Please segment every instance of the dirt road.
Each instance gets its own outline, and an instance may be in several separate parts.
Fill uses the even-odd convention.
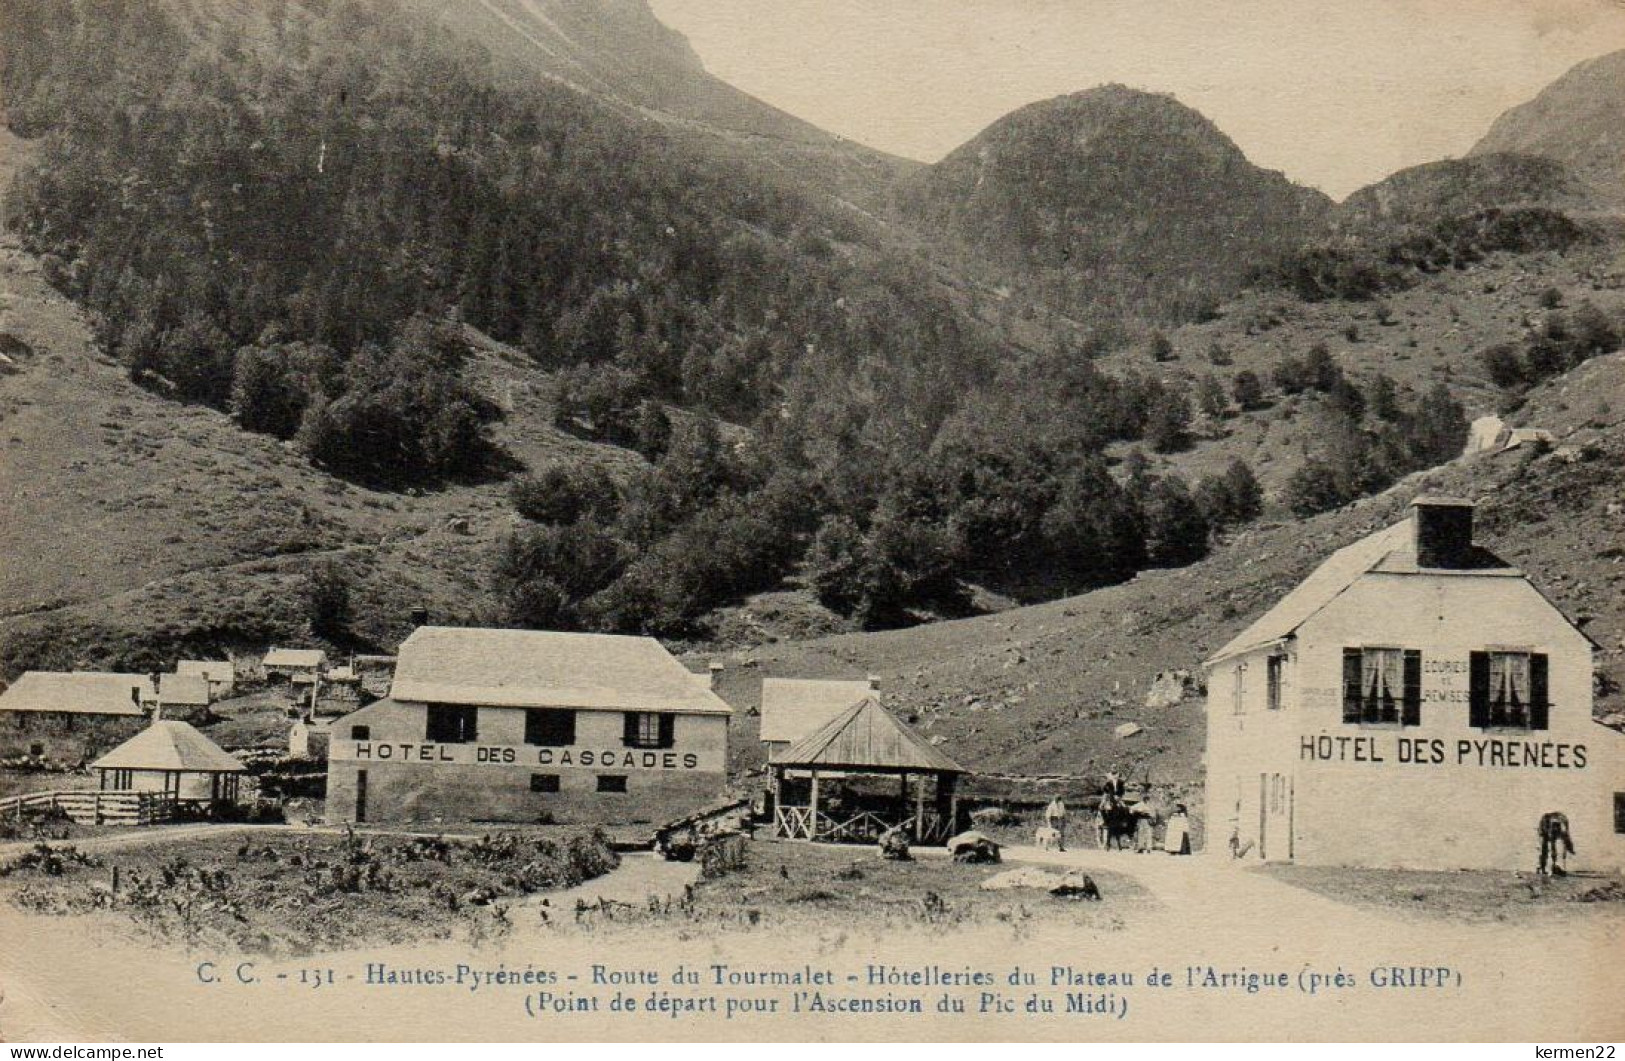
[[[240,956],[150,947],[117,915],[41,919],[0,907],[0,1034],[9,1039],[110,1036],[133,1041],[226,1038],[414,1040],[600,1037],[704,1039],[795,1034],[815,1038],[1151,1038],[1609,1040],[1625,1035],[1616,999],[1625,996],[1625,917],[1615,910],[1590,909],[1558,931],[1549,923],[1458,924],[1392,911],[1353,908],[1219,859],[1090,851],[1054,853],[1009,847],[1009,859],[1125,874],[1138,879],[1157,901],[1105,927],[1083,929],[1048,920],[1053,902],[1035,892],[1028,921],[927,926],[880,936],[836,921],[796,939],[768,930],[716,934],[682,919],[618,930],[520,914],[502,940],[476,947],[467,940],[311,956],[293,961],[251,958],[246,983],[236,983]],[[656,976],[661,983],[629,992],[643,998],[699,992],[787,1001],[791,992],[678,986],[671,979],[679,963],[690,970],[827,968],[856,995],[896,995],[894,989],[861,987],[860,980],[874,963],[905,968],[984,969],[1018,1002],[1030,992],[1003,987],[1017,968],[1057,999],[1056,977],[1102,973],[1135,978],[1125,1019],[977,1011],[974,991],[964,1012],[837,1019],[790,1026],[781,1015],[719,1016],[536,1010],[536,989],[375,983],[379,970],[532,969],[557,974],[546,995],[555,1000],[612,996],[597,977]],[[649,894],[680,892],[694,868],[634,855],[614,875],[548,899],[555,913],[603,897],[640,907]],[[1345,987],[1303,991],[1309,973],[1344,977]],[[1246,986],[1256,973],[1279,977],[1289,986],[1253,990]],[[334,971],[321,987],[300,985],[308,969]],[[1437,969],[1440,983],[1416,986],[1414,972]],[[1146,986],[1152,973],[1169,976],[1167,987]]]

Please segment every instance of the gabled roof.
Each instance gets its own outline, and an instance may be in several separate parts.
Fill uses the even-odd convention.
[[[615,635],[481,628],[420,627],[402,644],[389,696],[398,701],[525,707],[553,707],[727,715],[732,709],[653,638]]]
[[[963,773],[967,771],[891,714],[872,695],[853,705],[815,732],[793,743],[770,760],[776,765],[804,767],[856,768],[875,767],[889,769]]]
[[[219,747],[187,722],[161,719],[91,764],[93,768],[106,769],[158,770],[213,773],[237,773],[246,770],[242,763]]]
[[[760,740],[767,742],[791,742],[816,731],[851,706],[872,695],[873,691],[868,681],[765,678],[762,684],[760,718]]]
[[[29,671],[20,676],[0,697],[0,711],[33,711],[107,715],[140,716],[144,711],[137,699],[150,700],[156,695],[150,676],[138,674],[95,672],[53,672]]]
[[[176,674],[191,676],[201,676],[212,682],[233,682],[235,678],[235,668],[233,662],[227,661],[183,660],[176,664]]]
[[[1408,545],[1411,538],[1411,523],[1407,519],[1334,552],[1302,582],[1216,653],[1207,663],[1211,664],[1227,657],[1255,649],[1287,637],[1306,621],[1392,553]]]
[[[159,676],[158,698],[161,705],[190,706],[206,706],[210,703],[209,680],[201,675],[164,674]]]
[[[267,652],[262,665],[269,666],[292,667],[320,667],[325,661],[325,652],[319,649],[296,649],[273,647]]]
[[[1416,575],[1441,573],[1435,569],[1424,569],[1418,566],[1412,519],[1405,519],[1333,553],[1295,588],[1205,662],[1209,666],[1225,658],[1261,648],[1292,635],[1302,625],[1367,573]],[[1474,545],[1461,559],[1459,567],[1452,567],[1452,573],[1502,577],[1521,577],[1521,573],[1488,550]]]

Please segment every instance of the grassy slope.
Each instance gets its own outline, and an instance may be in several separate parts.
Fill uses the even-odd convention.
[[[298,636],[304,625],[297,598],[301,577],[317,560],[338,560],[356,576],[355,622],[363,640],[387,644],[406,629],[408,612],[421,604],[441,615],[472,615],[487,607],[485,581],[491,544],[512,525],[505,486],[457,487],[416,497],[374,492],[330,478],[274,439],[242,432],[223,413],[163,401],[127,382],[118,367],[94,349],[82,314],[45,284],[33,259],[0,240],[0,326],[34,349],[0,379],[0,495],[7,503],[0,527],[0,636],[42,647],[53,666],[119,656],[144,667],[164,661],[141,656],[140,647],[186,645],[198,651],[225,651],[264,638]],[[581,442],[551,428],[544,401],[514,352],[481,340],[473,369],[482,386],[512,410],[497,435],[526,464],[561,456],[623,467],[639,459],[625,451]],[[453,516],[469,520],[469,535],[448,528]]]
[[[1211,372],[1229,392],[1234,375],[1250,369],[1270,388],[1270,371],[1286,354],[1301,357],[1316,343],[1324,343],[1344,370],[1361,385],[1381,371],[1417,393],[1443,381],[1473,417],[1496,412],[1502,396],[1486,379],[1478,354],[1491,345],[1520,341],[1530,328],[1545,321],[1540,296],[1551,287],[1564,294],[1564,313],[1588,299],[1612,314],[1625,314],[1625,244],[1612,241],[1566,254],[1498,255],[1467,269],[1428,276],[1410,290],[1395,293],[1381,301],[1390,311],[1389,324],[1378,321],[1379,303],[1337,302],[1307,303],[1287,295],[1252,291],[1226,306],[1218,320],[1184,327],[1170,334],[1176,360],[1157,365],[1143,346],[1119,351],[1102,360],[1106,367],[1153,372],[1166,379],[1192,382]],[[1197,423],[1197,444],[1187,453],[1155,458],[1156,464],[1192,479],[1222,469],[1234,457],[1248,461],[1270,493],[1279,488],[1317,444],[1313,397],[1277,398],[1273,406],[1253,414]],[[1209,348],[1216,343],[1232,357],[1233,365],[1220,367],[1209,362]],[[1544,426],[1534,411],[1518,411],[1508,422]]]

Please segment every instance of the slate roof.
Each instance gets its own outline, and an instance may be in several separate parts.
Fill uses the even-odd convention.
[[[966,773],[965,769],[887,711],[874,696],[870,695],[772,758],[773,764],[799,767],[860,768]]]
[[[1209,666],[1226,658],[1263,647],[1292,635],[1299,627],[1366,574],[1434,574],[1417,566],[1412,516],[1334,552],[1302,582],[1205,662]],[[1521,577],[1521,573],[1488,550],[1474,545],[1457,569],[1460,573]]]
[[[762,682],[760,739],[765,742],[791,742],[814,732],[856,703],[872,695],[873,690],[867,681],[766,678]]]
[[[210,702],[209,680],[201,675],[177,674],[160,674],[158,694],[160,705],[191,706],[207,706]]]
[[[176,664],[176,674],[188,676],[201,676],[210,681],[231,683],[235,681],[235,668],[233,663],[229,661],[181,660]]]
[[[262,665],[269,667],[320,667],[325,661],[325,653],[319,649],[295,649],[274,647],[267,652]]]
[[[132,695],[132,689],[139,689],[141,699],[150,700],[156,695],[150,676],[130,673],[29,671],[20,676],[0,697],[0,711],[32,711],[106,715],[139,716],[145,713]]]
[[[115,748],[90,765],[96,769],[162,770],[207,773],[237,773],[246,771],[243,764],[211,741],[191,725],[183,721],[163,720],[155,723]]]
[[[728,715],[732,709],[652,637],[479,628],[420,627],[401,646],[389,697],[398,701],[525,707],[553,707]]]

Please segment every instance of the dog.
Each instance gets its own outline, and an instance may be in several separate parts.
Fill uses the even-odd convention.
[[[1034,836],[1034,843],[1041,850],[1060,850],[1062,841],[1061,834],[1058,829],[1048,826],[1042,826],[1036,829]]]

